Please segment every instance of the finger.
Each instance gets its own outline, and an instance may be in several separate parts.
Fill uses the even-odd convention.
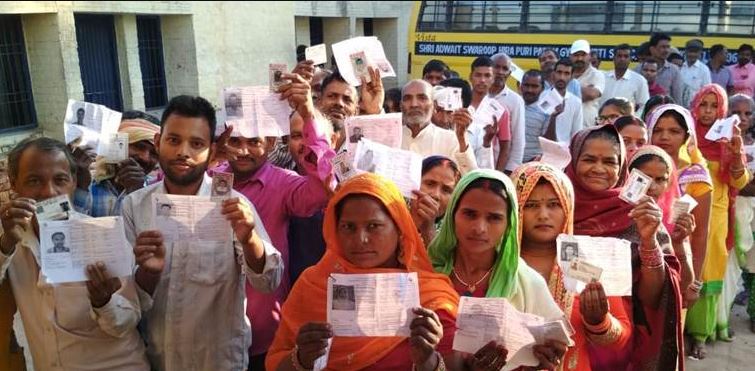
[[[416,315],[424,317],[428,317],[432,319],[437,325],[440,325],[440,321],[436,313],[433,311],[429,309],[428,309],[420,307],[413,309],[413,313]]]
[[[434,345],[438,344],[440,340],[440,337],[430,329],[427,327],[421,326],[423,327],[417,327],[411,330],[411,337],[420,337],[426,340],[428,344]]]
[[[155,253],[145,253],[140,255],[136,255],[136,264],[140,266],[154,257],[155,257]]]
[[[163,244],[163,238],[161,237],[138,237],[136,241],[136,245],[139,246],[139,245],[144,246],[157,246]]]
[[[138,236],[137,239],[142,237],[149,238],[153,238],[153,237],[162,239],[162,233],[158,230],[149,230],[141,232]]]

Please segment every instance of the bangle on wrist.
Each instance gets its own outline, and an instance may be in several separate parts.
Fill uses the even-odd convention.
[[[439,354],[436,350],[433,354],[437,357],[437,364],[435,368],[432,370],[437,371],[446,371],[446,366],[443,358],[440,353]],[[413,363],[412,370],[413,371],[414,371],[418,370],[417,365]]]

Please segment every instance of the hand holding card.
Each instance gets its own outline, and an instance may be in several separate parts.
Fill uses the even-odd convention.
[[[619,198],[631,204],[636,205],[640,202],[641,198],[646,194],[653,180],[639,170],[635,168],[630,173],[628,181],[620,193]]]

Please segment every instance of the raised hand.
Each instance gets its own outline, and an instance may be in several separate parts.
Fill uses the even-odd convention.
[[[128,158],[128,159],[121,161],[118,165],[116,174],[114,180],[115,182],[125,189],[126,193],[130,193],[143,187],[145,181],[146,175],[143,168],[132,158]]]
[[[416,316],[410,325],[411,333],[409,341],[411,348],[411,357],[415,366],[423,365],[435,353],[435,349],[439,343],[443,336],[443,329],[440,320],[434,311],[424,308],[414,308],[413,312]]]
[[[298,363],[306,369],[312,369],[316,359],[325,354],[329,339],[333,337],[333,333],[330,324],[322,322],[310,322],[305,324],[300,328],[296,339],[296,343],[298,351]]]
[[[368,84],[363,76],[361,79],[362,82],[360,88],[361,105],[360,105],[363,114],[379,114],[383,108],[384,98],[384,89],[379,70],[370,66],[367,67],[371,80]]]
[[[163,272],[165,265],[165,249],[162,235],[160,231],[154,230],[141,232],[137,237],[134,249],[137,264],[140,269],[152,275],[158,275]]]
[[[251,243],[252,238],[255,225],[254,215],[249,205],[241,201],[238,197],[223,200],[221,213],[231,224],[231,226],[238,241],[245,245]]]
[[[629,214],[635,223],[639,234],[643,241],[649,241],[655,238],[655,236],[661,224],[662,212],[660,208],[650,196],[643,196],[639,203]]]
[[[93,308],[99,308],[107,304],[110,300],[113,294],[121,288],[121,280],[117,277],[110,277],[103,262],[97,262],[96,264],[88,265],[86,268],[86,273],[89,279],[86,283],[87,289],[89,293],[90,301]]]
[[[538,369],[542,369],[553,370],[557,368],[566,352],[567,348],[566,344],[552,340],[548,340],[543,344],[533,345],[533,352],[535,356],[540,362]]]
[[[598,325],[604,321],[609,310],[609,306],[605,292],[600,282],[590,282],[579,296],[580,300],[580,311],[585,322],[591,325]]]
[[[14,246],[23,239],[21,235],[23,230],[30,230],[32,221],[36,208],[36,201],[29,198],[18,198],[7,202],[0,206],[0,219],[2,223],[3,232],[0,249],[5,253],[9,254],[14,251]]]
[[[411,205],[411,215],[417,228],[422,228],[433,224],[439,213],[440,205],[433,197],[421,191],[413,190],[414,198]]]
[[[290,106],[305,120],[311,120],[314,116],[314,104],[312,98],[312,93],[310,84],[305,78],[298,74],[283,74],[282,78],[292,82],[280,88],[281,99],[285,99],[288,100]]]

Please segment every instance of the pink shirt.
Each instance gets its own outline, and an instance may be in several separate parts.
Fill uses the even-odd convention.
[[[326,207],[329,197],[323,182],[332,171],[329,161],[335,154],[329,146],[322,133],[318,133],[312,122],[304,122],[304,144],[313,155],[308,157],[315,162],[303,167],[308,171],[306,176],[299,175],[295,172],[277,167],[268,162],[263,165],[248,179],[234,179],[234,189],[248,198],[256,208],[273,244],[280,252],[286,271],[278,288],[273,294],[263,294],[254,289],[248,284],[246,288],[247,300],[246,312],[252,326],[252,345],[249,354],[254,355],[265,353],[271,344],[279,323],[281,306],[289,291],[288,272],[288,236],[289,218],[294,217],[308,217]],[[226,163],[216,167],[213,171],[232,172],[230,165]]]
[[[729,67],[733,84],[733,94],[741,93],[753,98],[755,91],[755,65],[748,63],[744,66],[740,66],[738,63]]]

